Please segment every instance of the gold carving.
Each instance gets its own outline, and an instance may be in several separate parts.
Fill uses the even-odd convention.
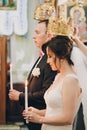
[[[58,5],[57,2],[59,1],[55,0],[51,0],[53,1],[47,0],[45,0],[44,3],[45,4],[40,4],[40,5],[36,7],[34,14],[34,18],[41,21],[42,20],[44,20],[49,19],[48,28],[48,33],[55,35],[66,35],[68,36],[72,34],[73,32],[74,25],[73,22],[72,18],[69,18],[68,22],[65,18],[61,17],[57,11],[59,11],[58,8],[59,10],[59,6],[56,6],[54,5],[56,1],[56,5]]]
[[[37,6],[34,12],[34,19],[41,20],[45,20],[49,19],[50,16],[55,13],[55,8],[54,4],[55,0],[45,0],[44,3],[45,4],[41,4]]]
[[[48,31],[50,33],[54,35],[67,35],[68,36],[72,34],[73,32],[73,28],[74,26],[73,21],[70,17],[68,21],[66,21],[62,18],[58,18],[57,16],[53,16],[49,18]]]

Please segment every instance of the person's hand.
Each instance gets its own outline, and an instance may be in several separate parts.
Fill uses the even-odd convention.
[[[28,111],[24,110],[22,113],[23,116],[25,117],[31,112],[38,114],[38,112],[39,110],[33,107],[28,107]]]
[[[8,95],[9,95],[10,100],[18,101],[19,100],[19,96],[21,92],[18,91],[14,89],[12,90],[10,90]]]
[[[78,36],[71,36],[72,41],[78,46],[80,45],[78,44],[83,44],[79,38]]]
[[[29,107],[28,110],[28,111],[33,112],[38,114],[39,109],[38,111],[38,109],[33,107]]]
[[[28,122],[41,123],[41,117],[38,113],[39,110],[33,107],[29,107],[27,112],[25,109],[22,114],[24,117],[24,119],[30,121]]]
[[[23,113],[24,119],[30,122],[39,123],[41,123],[41,119],[40,121],[41,117],[41,116],[31,111],[26,112],[26,110],[24,110]]]
[[[28,121],[28,116],[30,112],[25,110],[23,110],[22,114],[24,118],[24,119]]]
[[[78,28],[76,27],[74,27],[73,34],[73,36],[78,36]]]

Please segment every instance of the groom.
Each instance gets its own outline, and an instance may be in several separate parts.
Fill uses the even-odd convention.
[[[52,35],[47,33],[48,20],[44,20],[44,21],[39,22],[36,27],[34,36],[33,38],[36,45],[43,53],[42,57],[41,58],[39,57],[37,61],[35,63],[28,77],[28,81],[29,83],[28,88],[29,86],[28,95],[29,106],[32,106],[38,109],[45,109],[46,105],[44,99],[44,94],[45,92],[52,83],[55,77],[55,76],[57,73],[56,71],[52,71],[51,68],[47,62],[46,45],[47,47],[46,42],[52,38]],[[9,96],[10,100],[20,101],[18,102],[23,106],[24,106],[25,96],[24,96],[25,94],[13,89],[9,91]],[[41,130],[41,124],[37,124],[29,122],[30,123],[26,126],[28,126],[29,130]],[[33,75],[32,74],[32,70],[33,70],[35,66],[39,68],[40,70],[40,75],[37,77]]]

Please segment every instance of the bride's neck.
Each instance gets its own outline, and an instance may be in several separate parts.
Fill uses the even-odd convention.
[[[75,72],[72,65],[67,65],[69,66],[61,66],[61,68],[60,72],[62,76],[66,76],[64,75],[71,73],[75,73]]]

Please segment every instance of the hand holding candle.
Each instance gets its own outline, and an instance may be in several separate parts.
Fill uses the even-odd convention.
[[[12,77],[12,64],[10,64],[10,87],[11,91],[13,88]]]

